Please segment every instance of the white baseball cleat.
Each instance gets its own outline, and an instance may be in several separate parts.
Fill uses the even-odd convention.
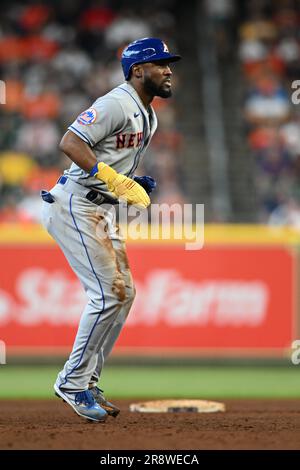
[[[108,415],[106,411],[95,401],[93,394],[89,390],[78,392],[69,392],[62,390],[55,384],[54,386],[55,394],[62,399],[71,406],[78,415],[89,420],[97,422],[104,422]]]

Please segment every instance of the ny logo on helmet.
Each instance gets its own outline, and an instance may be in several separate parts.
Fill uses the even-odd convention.
[[[167,45],[163,42],[163,47],[164,45],[163,52],[169,53],[169,50]]]

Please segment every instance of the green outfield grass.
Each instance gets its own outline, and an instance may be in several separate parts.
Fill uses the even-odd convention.
[[[108,396],[115,398],[206,398],[300,398],[300,366],[281,367],[271,366],[266,367],[242,366],[182,366],[178,367],[158,366],[107,366],[103,374],[101,385]],[[53,398],[53,384],[60,366],[20,366],[0,365],[0,398]]]

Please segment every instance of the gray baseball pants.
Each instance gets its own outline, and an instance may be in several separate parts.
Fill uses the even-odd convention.
[[[89,384],[97,383],[100,377],[103,366],[115,343],[124,324],[135,296],[135,290],[127,259],[124,240],[120,237],[118,227],[111,212],[106,205],[96,205],[74,190],[57,184],[51,191],[55,203],[43,202],[42,218],[44,226],[61,248],[70,266],[81,282],[88,298],[88,302],[82,314],[72,352],[62,371],[58,375],[56,383],[61,389],[76,392],[88,389]]]

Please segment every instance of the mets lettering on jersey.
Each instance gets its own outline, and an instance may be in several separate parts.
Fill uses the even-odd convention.
[[[93,108],[89,108],[89,109],[83,112],[78,116],[77,121],[79,124],[84,125],[89,125],[95,122],[97,117],[97,113],[95,109]]]
[[[143,140],[143,132],[136,132],[138,133],[122,134],[118,134],[116,138],[116,147],[117,149],[121,149],[125,147],[129,148],[134,147],[139,147],[141,144]]]

